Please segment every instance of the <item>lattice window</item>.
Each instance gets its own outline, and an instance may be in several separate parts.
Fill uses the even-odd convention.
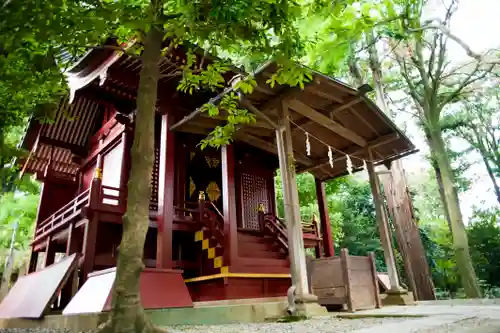
[[[246,173],[241,173],[242,197],[242,204],[243,208],[242,213],[243,228],[259,230],[258,211],[259,204],[263,204],[267,213],[270,207],[268,197],[267,181],[265,178],[258,175]]]
[[[151,193],[149,209],[152,211],[157,211],[158,209],[158,200],[159,166],[159,157],[160,153],[158,148],[155,148],[155,153],[154,164],[152,173],[151,178]]]

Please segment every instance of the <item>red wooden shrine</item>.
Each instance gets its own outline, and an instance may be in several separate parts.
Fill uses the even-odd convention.
[[[236,132],[234,143],[219,150],[211,149],[199,150],[198,143],[217,125],[223,123],[222,117],[209,117],[198,109],[217,93],[200,90],[189,97],[176,90],[178,80],[175,75],[164,75],[159,84],[157,111],[154,130],[155,142],[154,171],[147,181],[151,183],[149,228],[144,249],[144,264],[150,270],[174,272],[182,276],[192,301],[197,301],[284,296],[290,284],[286,223],[276,215],[274,177],[279,165],[273,128],[265,121],[274,119],[278,103],[288,100],[292,109],[294,151],[298,172],[307,171],[315,175],[320,216],[320,220],[303,222],[304,246],[315,249],[317,256],[332,256],[334,252],[323,181],[346,174],[344,155],[335,154],[333,168],[328,163],[326,146],[311,142],[311,156],[305,152],[303,127],[338,150],[361,157],[367,155],[363,145],[374,150],[378,162],[386,162],[412,152],[414,147],[402,133],[360,92],[319,74],[303,90],[277,85],[271,88],[266,82],[277,66],[271,64],[256,74],[258,86],[245,100],[262,111],[264,118],[257,114],[257,122]],[[52,264],[57,254],[81,254],[78,274],[80,288],[91,273],[115,267],[122,230],[122,217],[126,209],[127,182],[130,163],[130,150],[134,137],[134,115],[139,73],[141,65],[138,58],[107,49],[89,51],[69,72],[67,79],[73,92],[57,106],[55,122],[44,125],[32,119],[22,145],[31,152],[29,156],[19,162],[24,172],[33,173],[43,183],[30,264],[30,272]],[[178,71],[184,54],[180,48],[174,56],[162,60],[160,67],[162,75]],[[144,288],[164,290],[174,286],[158,277]],[[240,72],[235,69],[224,78],[228,81]],[[331,132],[336,125],[344,129],[338,133]],[[360,161],[353,160],[355,169],[361,167]],[[59,306],[63,307],[70,301],[68,296]],[[166,301],[164,307],[175,306]]]

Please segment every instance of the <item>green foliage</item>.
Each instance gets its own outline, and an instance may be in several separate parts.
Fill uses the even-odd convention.
[[[483,281],[488,285],[493,286],[500,287],[500,208],[494,208],[486,210],[482,210],[476,208],[467,230],[472,257],[475,264],[475,268],[479,279]]]
[[[26,250],[28,247],[31,239],[37,212],[38,198],[38,194],[11,193],[13,192],[4,194],[0,198],[0,248],[7,249],[11,246],[10,245],[14,224],[19,223],[18,231],[15,239],[14,248],[17,250]]]

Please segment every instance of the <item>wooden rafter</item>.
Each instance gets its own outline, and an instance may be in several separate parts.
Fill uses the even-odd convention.
[[[279,127],[277,123],[277,122],[253,105],[248,99],[244,98],[241,101],[242,106],[243,106],[253,113],[257,116],[263,119],[267,122],[275,129]]]
[[[291,108],[302,115],[312,120],[328,129],[337,134],[351,141],[362,147],[366,146],[367,142],[366,140],[354,132],[344,127],[335,121],[317,111],[311,107],[295,99],[293,99],[287,102]]]
[[[342,104],[330,110],[325,108],[326,109],[321,109],[331,113],[329,118],[334,119],[336,113],[343,110],[348,109],[348,108],[352,110],[352,106],[364,100],[362,96],[353,95],[355,96],[351,96],[345,100]],[[315,123],[315,121],[314,120],[310,120],[305,122],[303,125],[306,126]],[[293,129],[297,131],[297,128]]]
[[[249,134],[243,130],[239,130],[235,132],[234,138],[238,140],[261,149],[269,152],[273,154],[277,154],[277,146],[269,141],[265,140]],[[301,153],[294,151],[294,156],[297,162],[304,165],[308,166],[312,166],[315,162],[309,158]]]

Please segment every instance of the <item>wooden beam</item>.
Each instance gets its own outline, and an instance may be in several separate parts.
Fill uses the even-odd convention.
[[[238,130],[234,135],[235,139],[269,152],[273,154],[277,154],[278,150],[276,145],[270,142],[251,135],[247,133],[242,130]],[[308,166],[312,166],[315,162],[309,158],[301,153],[294,151],[294,157],[298,163]]]
[[[312,85],[309,85],[304,89],[308,92],[319,97],[326,99],[334,102],[341,103],[343,102],[341,98],[325,92],[316,88],[316,87]]]
[[[242,98],[241,103],[242,105],[257,116],[263,119],[267,122],[275,129],[279,127],[276,121],[254,106],[248,99],[244,98]]]
[[[320,109],[330,113],[330,118],[333,120],[336,113],[345,109],[350,108],[354,105],[362,101],[364,99],[360,96],[351,96],[339,106],[336,107],[330,110],[326,109]],[[316,121],[310,119],[303,124],[303,126],[307,126],[316,122]],[[300,129],[297,128],[293,129],[293,133],[294,132],[299,130]],[[350,110],[354,111],[353,109]]]
[[[354,132],[344,127],[338,123],[307,105],[300,101],[293,99],[288,102],[289,106],[297,112],[307,117],[328,129],[337,134],[353,142],[362,147],[366,146],[367,142],[366,140]]]
[[[268,123],[260,119],[256,119],[256,122],[244,125],[250,127],[256,127],[268,129],[272,130],[274,128]],[[223,114],[220,114],[216,116],[212,116],[208,115],[208,113],[203,112],[199,115],[204,119],[211,119],[219,121],[227,121],[227,116]]]
[[[334,114],[345,109],[349,108],[354,105],[357,104],[363,100],[363,97],[361,96],[353,96],[350,98],[341,105],[330,110],[330,114]]]
[[[385,135],[378,138],[367,143],[367,147],[373,150],[382,145],[389,143],[398,139],[399,135],[396,133],[390,133],[392,134]],[[366,150],[353,145],[344,150],[344,154],[355,155],[366,152],[364,151]],[[312,171],[317,168],[330,164],[328,159],[324,159],[319,163],[309,168],[299,171],[304,172]],[[333,161],[335,163],[344,159],[345,159],[345,155],[343,154],[334,158]]]

